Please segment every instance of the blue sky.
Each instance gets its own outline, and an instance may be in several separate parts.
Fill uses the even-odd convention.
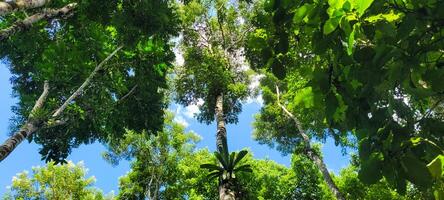
[[[83,145],[72,152],[68,159],[76,163],[82,161],[89,170],[87,175],[96,177],[96,182],[95,186],[107,193],[113,190],[117,192],[118,182],[118,177],[125,174],[130,168],[129,163],[125,161],[114,167],[104,161],[100,154],[106,150],[101,144],[96,143],[91,145]],[[252,129],[253,115],[258,112],[260,108],[260,104],[255,101],[251,101],[253,102],[244,104],[243,111],[239,116],[239,123],[227,127],[230,152],[242,149],[246,147],[250,149],[256,158],[266,158],[274,160],[279,163],[289,166],[290,160],[290,156],[282,156],[279,152],[264,145],[260,145],[251,138]],[[40,166],[44,165],[38,153],[39,146],[34,143],[29,143],[25,141],[7,158],[0,163],[0,198],[6,191],[6,187],[11,184],[12,177],[23,170],[31,171],[33,166]],[[188,130],[191,130],[201,135],[202,139],[197,148],[208,148],[213,151],[215,148],[215,130],[216,128],[214,124],[207,125],[198,123],[191,115],[196,112],[195,107],[189,107],[185,108],[175,105],[171,105],[170,109],[175,112],[177,121],[186,124]],[[9,133],[9,120],[12,116],[11,108],[17,101],[11,97],[12,91],[12,87],[9,80],[11,76],[7,68],[4,64],[0,64],[0,142],[5,141]],[[340,148],[335,146],[332,140],[328,139],[322,149],[324,156],[324,160],[329,170],[338,173],[341,168],[349,164],[349,155],[342,155]]]

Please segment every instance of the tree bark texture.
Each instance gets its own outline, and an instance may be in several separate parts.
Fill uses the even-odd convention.
[[[225,125],[225,121],[223,107],[223,94],[220,94],[216,96],[216,104],[215,111],[217,127],[216,140],[216,144],[218,152],[227,156],[228,156],[227,134]],[[235,193],[232,189],[231,191],[229,180],[225,182],[223,181],[219,181],[219,199],[222,200],[235,200]]]
[[[4,160],[21,142],[32,134],[46,125],[53,127],[55,123],[51,124],[48,124],[49,119],[36,119],[33,115],[38,109],[42,108],[48,94],[49,90],[49,85],[47,81],[45,81],[44,90],[42,94],[37,101],[32,110],[26,122],[22,126],[19,131],[15,133],[3,143],[0,147],[0,162]],[[63,112],[68,105],[76,98],[80,96],[86,89],[89,85],[93,78],[97,73],[123,46],[119,46],[116,50],[114,50],[111,54],[95,67],[94,71],[90,75],[82,84],[60,107],[55,110],[53,114],[50,118],[54,120],[56,124],[63,124],[67,122],[61,120],[56,120]]]
[[[296,125],[297,129],[303,140],[305,144],[305,147],[307,151],[307,155],[312,162],[314,162],[321,172],[324,179],[333,195],[339,200],[345,200],[344,196],[342,194],[339,190],[337,186],[334,182],[325,164],[318,154],[316,152],[311,146],[310,138],[308,136],[305,132],[300,121],[299,122],[298,118],[288,111],[284,105],[280,103],[280,94],[278,86],[276,86],[277,100],[278,104],[287,116],[288,117],[293,120]]]
[[[37,13],[22,20],[15,22],[9,27],[2,30],[0,30],[0,41],[2,41],[10,37],[16,33],[25,30],[29,28],[34,24],[42,20],[50,20],[55,18],[67,16],[71,14],[77,6],[77,3],[71,3],[59,9],[47,9],[39,13]]]
[[[17,0],[13,1],[4,1],[0,2],[0,16],[3,16],[15,11],[20,10],[32,9],[33,8],[41,7],[50,2],[50,0]]]
[[[44,85],[44,89],[41,95],[37,101],[36,102],[28,117],[28,120],[22,125],[20,129],[16,132],[9,138],[0,146],[0,162],[6,158],[18,145],[30,135],[34,133],[38,128],[42,122],[42,120],[40,119],[35,119],[34,115],[36,111],[42,108],[45,101],[48,95],[49,91],[49,85],[47,81],[45,81]]]
[[[224,114],[223,109],[223,94],[219,94],[216,98],[216,106],[215,111],[217,127],[216,140],[216,145],[219,153],[228,155],[227,135],[225,124]]]

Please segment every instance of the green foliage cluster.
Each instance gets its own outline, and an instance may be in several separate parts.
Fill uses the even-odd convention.
[[[281,85],[286,96],[284,102],[294,113],[298,113],[307,129],[319,135],[319,128],[328,130],[339,144],[347,145],[350,137],[356,138],[359,149],[359,176],[364,183],[376,183],[384,177],[388,183],[400,192],[405,193],[408,181],[425,190],[434,186],[436,199],[442,196],[442,166],[438,164],[444,145],[441,135],[444,124],[441,111],[444,85],[442,81],[443,30],[442,17],[443,2],[432,0],[425,1],[407,0],[376,1],[368,0],[322,0],[304,1],[268,0],[261,3],[251,21],[257,28],[249,34],[247,46],[248,57],[254,67],[271,71],[278,79],[273,84]],[[275,140],[285,146],[287,141],[275,133],[260,135],[269,141]],[[265,107],[258,121],[271,121],[273,109]],[[268,91],[274,92],[273,87],[268,86]]]
[[[252,172],[251,165],[248,164],[240,165],[240,161],[247,155],[248,151],[244,150],[243,150],[238,153],[234,152],[233,152],[229,155],[223,153],[215,152],[214,153],[215,157],[217,158],[218,162],[217,164],[204,164],[200,166],[202,168],[207,169],[211,172],[207,175],[209,179],[220,178],[222,181],[236,178],[236,173],[241,172]]]
[[[174,3],[168,1],[132,0],[128,1],[112,0],[80,1],[73,14],[65,19],[55,19],[34,24],[30,29],[16,34],[0,44],[0,57],[9,67],[13,75],[12,79],[14,95],[19,101],[13,110],[17,116],[14,120],[17,125],[22,124],[41,92],[45,80],[49,81],[50,88],[49,95],[44,107],[47,118],[81,85],[99,63],[120,45],[124,48],[93,78],[92,82],[80,96],[71,102],[59,120],[66,121],[64,125],[40,130],[28,140],[41,144],[42,159],[62,162],[73,148],[96,141],[106,142],[110,138],[121,137],[127,128],[139,131],[146,130],[148,135],[162,129],[163,111],[165,107],[166,72],[171,68],[174,57],[169,40],[171,36],[177,35],[179,22]],[[0,27],[7,27],[14,21],[24,18],[27,14],[36,13],[41,9],[61,7],[71,2],[64,0],[54,0],[44,8],[26,10],[26,14],[19,11],[0,20]]]
[[[94,177],[85,178],[87,171],[82,162],[75,164],[71,162],[63,165],[57,165],[53,162],[49,162],[43,167],[34,167],[31,178],[27,171],[20,173],[13,177],[11,186],[9,186],[9,191],[3,198],[4,200],[21,199],[19,200],[34,199],[73,199],[98,200],[113,199],[112,194],[104,196],[101,191],[93,187],[92,186],[95,181]]]
[[[195,143],[200,140],[199,136],[191,132],[185,133],[183,126],[173,121],[174,116],[170,113],[167,113],[163,130],[156,133],[156,135],[148,135],[145,133],[139,133],[131,130],[127,130],[124,139],[112,142],[109,146],[109,151],[104,154],[104,158],[112,164],[118,164],[119,160],[135,158],[131,164],[131,170],[119,179],[119,190],[118,199],[172,199],[186,194],[184,188],[182,181],[184,172],[180,170],[180,166],[184,159],[192,156],[194,149]]]
[[[177,66],[175,73],[177,77],[175,80],[175,90],[177,102],[185,106],[195,104],[200,100],[206,102],[200,108],[200,112],[196,118],[200,121],[208,124],[214,121],[216,101],[216,97],[222,94],[224,98],[223,103],[223,108],[225,121],[229,123],[235,123],[238,121],[237,116],[242,110],[241,101],[246,100],[250,92],[248,86],[249,80],[245,68],[245,63],[241,61],[242,52],[241,48],[249,25],[240,22],[247,10],[245,3],[239,2],[232,2],[224,0],[211,0],[199,1],[191,1],[179,8],[180,17],[182,20],[182,32],[180,46],[185,62],[183,66]]]
[[[79,2],[72,15],[35,23],[29,29],[15,34],[0,44],[0,59],[8,65],[13,75],[11,80],[18,103],[14,108],[16,128],[25,121],[41,92],[45,80],[51,85],[44,107],[31,115],[36,118],[51,122],[58,120],[67,122],[57,126],[45,126],[27,139],[41,145],[42,160],[50,161],[46,167],[35,168],[32,179],[23,172],[14,179],[8,199],[56,199],[67,198],[105,199],[101,193],[90,187],[94,179],[85,178],[85,169],[79,164],[54,165],[64,161],[74,147],[98,141],[109,145],[109,152],[103,156],[114,165],[121,159],[133,159],[131,171],[120,179],[119,199],[218,199],[216,183],[211,177],[233,178],[236,171],[252,172],[235,174],[246,199],[332,199],[318,168],[307,157],[307,141],[302,141],[301,128],[282,113],[281,104],[297,117],[311,140],[323,140],[330,135],[339,146],[358,148],[358,157],[352,166],[345,169],[334,180],[347,199],[444,199],[444,56],[444,0],[312,0],[302,1],[282,0],[246,1],[212,0],[169,1],[143,0],[84,0]],[[291,169],[267,160],[256,160],[244,150],[230,155],[216,153],[214,158],[208,150],[194,150],[198,137],[191,133],[184,133],[184,128],[173,121],[173,115],[164,112],[167,105],[167,73],[173,71],[175,101],[185,106],[203,101],[197,119],[208,124],[215,120],[217,97],[223,97],[223,110],[220,116],[228,123],[237,123],[243,102],[252,94],[248,66],[265,76],[261,81],[261,92],[264,104],[254,123],[254,136],[261,143],[276,146],[284,154],[293,154]],[[98,73],[78,98],[70,102],[64,113],[56,119],[51,117],[55,110],[72,95],[105,57],[120,46],[124,47]],[[73,2],[66,0],[53,0],[44,7],[15,12],[0,18],[0,30],[8,27],[17,21],[48,8],[59,8]],[[173,55],[171,39],[174,35],[179,37],[179,48],[185,60],[184,65],[172,68]],[[213,170],[209,177],[200,167]],[[278,102],[277,88],[281,89]],[[226,129],[221,122],[220,130]]]

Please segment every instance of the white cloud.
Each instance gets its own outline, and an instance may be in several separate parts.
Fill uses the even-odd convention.
[[[189,125],[189,123],[183,118],[184,117],[180,115],[176,115],[174,119],[174,121],[184,126],[184,127],[188,127]]]
[[[175,65],[179,66],[183,66],[184,64],[184,59],[183,54],[181,50],[177,48],[174,48],[173,51],[175,55]]]
[[[174,113],[174,118],[173,120],[178,123],[184,126],[184,127],[188,127],[189,125],[188,121],[183,117],[183,113],[182,108],[180,105],[177,105],[177,107],[175,111],[173,111]]]
[[[203,105],[204,101],[201,99],[199,99],[197,103],[189,105],[190,106],[185,107],[185,110],[183,114],[187,117],[190,118],[194,118],[195,115],[199,113],[199,107]]]
[[[175,55],[175,65],[178,66],[183,66],[184,64],[184,60],[183,53],[179,46],[180,41],[183,39],[183,35],[181,33],[179,36],[174,38],[169,41],[175,44],[174,45],[173,51]]]
[[[253,91],[253,97],[251,97],[247,98],[246,103],[248,104],[252,103],[256,103],[260,105],[263,105],[263,101],[262,96],[260,93],[260,87],[259,89],[260,84],[260,80],[266,75],[260,74],[254,74],[251,78],[250,77],[251,81],[248,87],[250,91]]]
[[[258,89],[260,84],[260,80],[264,77],[266,76],[262,74],[255,74],[253,75],[252,76],[251,81],[249,87],[251,89]]]
[[[248,97],[246,101],[245,102],[246,104],[250,104],[254,103],[258,104],[262,106],[264,102],[263,103],[262,94],[260,94],[256,96],[252,98],[253,97]]]

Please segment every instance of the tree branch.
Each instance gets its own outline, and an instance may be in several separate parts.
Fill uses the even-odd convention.
[[[288,111],[284,105],[280,103],[280,96],[279,87],[276,85],[277,101],[278,104],[288,117],[292,119],[295,123],[299,132],[303,139],[306,144],[310,149],[310,140],[308,136],[305,132],[303,128],[302,127],[301,123],[292,113]]]
[[[94,70],[89,76],[83,83],[67,100],[53,113],[52,118],[57,118],[66,108],[72,101],[83,93],[85,89],[90,83],[92,79],[97,73],[98,71],[102,69],[105,64],[124,46],[119,46],[119,47],[100,63],[96,67]]]
[[[136,86],[133,86],[131,90],[116,102],[119,104],[120,103],[134,93],[134,92],[138,86],[138,84],[134,85]]]
[[[301,122],[292,113],[288,111],[284,105],[280,103],[280,96],[279,87],[276,85],[277,102],[278,104],[288,117],[292,119],[295,123],[298,129],[299,133],[302,137],[306,147],[307,152],[307,156],[314,162],[321,172],[325,181],[333,194],[335,195],[338,200],[343,200],[345,199],[340,192],[337,186],[332,179],[328,170],[325,164],[322,159],[312,147],[311,147],[309,138],[302,127]]]
[[[14,0],[16,1],[12,1],[4,2],[5,1],[0,2],[0,16],[3,16],[15,11],[29,9],[40,7],[41,7],[50,2],[50,0]]]
[[[0,147],[0,162],[4,160],[18,145],[30,135],[36,131],[41,124],[43,120],[41,119],[37,119],[35,118],[35,114],[38,110],[42,108],[44,103],[45,102],[49,92],[49,85],[48,81],[45,81],[44,84],[43,92],[42,93],[36,102],[30,113],[26,122],[21,127],[21,128],[5,141]]]
[[[6,158],[22,141],[41,128],[45,126],[52,127],[65,124],[67,122],[64,120],[55,120],[55,118],[59,117],[66,108],[70,102],[76,98],[81,95],[81,94],[89,84],[94,76],[123,46],[120,46],[100,63],[94,70],[90,75],[78,89],[58,108],[47,122],[45,124],[43,119],[36,119],[34,116],[35,112],[42,107],[46,99],[49,92],[49,86],[48,81],[45,81],[44,86],[44,91],[36,102],[27,120],[23,126],[15,133],[3,143],[0,147],[0,162]],[[54,120],[54,123],[49,121]]]
[[[10,37],[16,33],[20,31],[22,31],[29,28],[34,24],[42,20],[48,20],[53,19],[59,17],[67,16],[72,13],[75,8],[77,7],[77,3],[71,3],[62,8],[58,9],[48,9],[43,11],[43,12],[35,14],[20,21],[15,22],[9,27],[2,30],[0,30],[0,41],[2,41]]]

